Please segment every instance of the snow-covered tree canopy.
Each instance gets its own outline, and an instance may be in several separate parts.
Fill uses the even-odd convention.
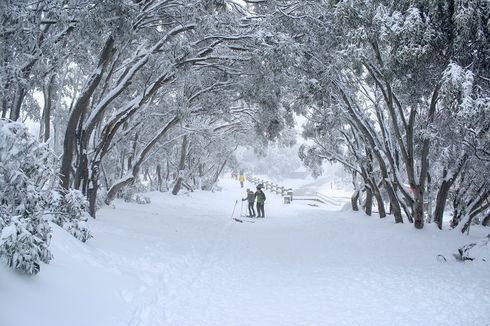
[[[352,173],[356,190],[353,197],[354,210],[360,197],[365,211],[370,214],[374,197],[381,217],[392,213],[397,223],[406,219],[422,229],[425,220],[434,220],[441,227],[443,211],[449,207],[453,209],[453,225],[461,224],[466,231],[473,220],[489,221],[490,103],[489,4],[484,1],[387,1],[375,0],[314,1],[156,0],[134,1],[96,1],[54,0],[30,2],[8,0],[0,3],[0,102],[2,117],[38,127],[39,137],[56,155],[47,165],[58,171],[62,191],[57,210],[76,216],[76,222],[61,218],[57,222],[85,241],[90,235],[77,208],[85,205],[74,188],[87,197],[89,213],[95,217],[97,207],[119,196],[131,197],[134,192],[149,189],[178,193],[182,189],[212,189],[227,164],[235,164],[234,150],[239,146],[248,146],[260,152],[268,142],[280,140],[290,143],[295,114],[302,114],[308,119],[303,135],[311,141],[299,149],[302,160],[318,176],[323,160],[340,162]],[[51,175],[38,191],[54,189],[58,181]],[[12,201],[2,209],[15,215]]]
[[[396,221],[401,222],[404,215],[419,228],[423,227],[426,213],[441,226],[443,213],[449,197],[453,199],[455,225],[464,218],[464,230],[475,216],[489,219],[488,181],[489,107],[489,27],[490,8],[485,1],[441,2],[426,1],[408,2],[360,1],[321,1],[309,2],[277,1],[261,6],[263,12],[271,14],[275,19],[269,31],[275,40],[287,39],[288,55],[281,59],[291,63],[291,68],[284,70],[284,75],[293,75],[297,82],[291,106],[305,113],[309,119],[303,136],[313,139],[316,145],[303,147],[300,152],[304,162],[317,172],[322,160],[339,161],[362,182],[356,182],[359,191],[365,193],[365,210],[370,215],[372,196],[376,198],[381,218],[385,215],[384,203],[387,197]],[[464,176],[471,171],[470,182]],[[457,191],[461,186],[469,190]]]

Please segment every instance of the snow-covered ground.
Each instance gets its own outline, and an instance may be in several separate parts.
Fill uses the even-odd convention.
[[[98,219],[90,222],[94,238],[84,245],[56,226],[51,248],[56,258],[51,264],[42,266],[41,273],[31,278],[16,274],[2,265],[0,269],[0,326],[48,325],[52,326],[171,325],[473,325],[488,325],[490,308],[490,263],[487,246],[477,261],[460,263],[451,256],[459,246],[484,237],[490,230],[474,226],[469,237],[456,232],[438,231],[430,224],[423,230],[415,230],[412,225],[395,225],[390,217],[383,220],[340,209],[338,205],[311,206],[305,201],[297,201],[285,206],[280,197],[267,192],[266,218],[240,224],[230,219],[236,199],[246,196],[236,181],[224,179],[222,192],[198,192],[176,196],[165,193],[150,193],[152,204],[142,205],[118,201],[115,208],[106,207],[99,212]],[[243,210],[240,200],[235,210],[235,217]],[[444,263],[437,259],[439,253],[449,260]]]

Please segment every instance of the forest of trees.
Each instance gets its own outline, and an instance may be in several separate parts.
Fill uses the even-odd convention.
[[[48,0],[40,1],[10,0],[0,2],[0,102],[2,118],[0,126],[0,232],[0,253],[12,267],[34,274],[39,271],[39,261],[48,262],[50,234],[47,216],[84,242],[92,236],[85,225],[85,209],[95,218],[97,209],[118,196],[130,199],[134,192],[147,190],[170,191],[176,196],[182,188],[211,190],[227,165],[236,166],[234,152],[238,146],[265,147],[268,142],[290,138],[296,113],[307,117],[303,136],[311,141],[300,148],[300,159],[318,175],[324,160],[341,163],[352,175],[356,190],[351,201],[354,210],[361,206],[369,216],[376,205],[380,218],[391,214],[396,222],[410,221],[417,229],[432,221],[442,228],[442,213],[452,211],[452,226],[467,232],[472,222],[490,223],[490,5],[485,1],[407,1],[357,0],[332,1],[218,0],[114,0],[102,1]]]

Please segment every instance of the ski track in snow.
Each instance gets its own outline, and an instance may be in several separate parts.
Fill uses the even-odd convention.
[[[430,224],[422,231],[414,230],[412,225],[395,225],[391,219],[380,220],[357,213],[338,211],[341,202],[313,207],[303,200],[284,206],[281,197],[267,192],[266,218],[250,223],[237,223],[230,218],[235,200],[244,196],[245,188],[239,188],[237,181],[223,180],[224,192],[171,195],[151,192],[152,204],[141,205],[116,202],[117,209],[103,208],[97,220],[91,222],[95,238],[84,245],[60,231],[56,231],[54,244],[55,262],[44,267],[33,289],[0,268],[0,306],[11,310],[29,294],[39,303],[37,319],[24,315],[0,317],[0,326],[22,326],[36,322],[40,325],[150,326],[155,325],[447,325],[485,325],[490,309],[490,286],[488,282],[489,263],[482,262],[460,263],[450,259],[458,246],[486,234],[484,229],[474,229],[472,237],[464,237],[451,232],[434,230]],[[10,301],[2,300],[1,293],[13,293],[20,288],[19,297]],[[79,283],[64,281],[71,268]],[[56,307],[67,304],[68,317],[60,315]],[[449,259],[448,263],[441,263],[435,258],[438,253]],[[82,315],[75,313],[83,303],[87,307]],[[238,202],[234,216],[239,217],[242,203]],[[48,296],[47,304],[35,299]],[[2,283],[2,276],[6,276],[12,283]],[[42,284],[55,290],[53,295]],[[329,196],[338,202],[342,197]],[[84,288],[96,288],[95,293]]]

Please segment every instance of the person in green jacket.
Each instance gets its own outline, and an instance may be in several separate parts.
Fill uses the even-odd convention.
[[[257,185],[257,191],[255,192],[255,196],[257,200],[257,217],[260,217],[265,218],[264,205],[266,198],[265,194],[262,190],[262,184],[258,184],[260,185]]]

